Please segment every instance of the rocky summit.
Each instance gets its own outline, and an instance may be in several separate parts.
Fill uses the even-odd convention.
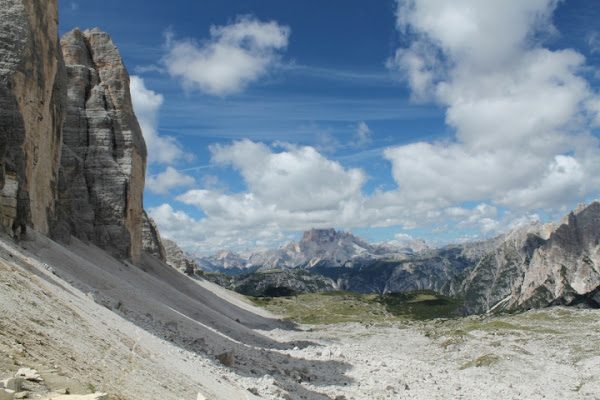
[[[237,253],[225,250],[211,256],[195,255],[195,259],[202,268],[211,271],[231,271],[243,272],[247,269],[301,268],[324,267],[328,268],[345,267],[355,267],[379,259],[404,259],[411,255],[426,253],[429,249],[421,240],[401,246],[395,246],[387,244],[371,244],[351,233],[328,228],[329,229],[313,229],[306,231],[298,242],[290,242],[276,249],[263,249],[251,250],[244,253]]]

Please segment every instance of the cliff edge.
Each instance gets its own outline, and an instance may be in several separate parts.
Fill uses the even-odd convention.
[[[13,0],[3,0],[0,9],[0,230],[18,239],[28,226],[44,234],[48,234],[51,223],[55,217],[55,211],[62,139],[62,126],[65,115],[66,91],[66,74],[58,34],[58,9],[57,0],[37,1]]]

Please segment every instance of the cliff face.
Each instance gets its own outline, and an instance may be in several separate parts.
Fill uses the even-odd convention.
[[[157,227],[153,219],[149,217],[145,210],[143,211],[142,230],[142,236],[143,250],[164,262],[167,262],[167,254]]]
[[[202,272],[198,270],[197,265],[194,260],[186,256],[184,252],[177,245],[177,244],[167,239],[163,239],[162,242],[164,246],[166,257],[166,263],[172,267],[181,271],[189,275],[191,275],[198,272],[202,275]]]
[[[447,294],[458,295],[465,298],[464,312],[468,314],[486,312],[492,310],[506,310],[520,308],[532,308],[546,306],[557,299],[583,295],[596,289],[600,284],[600,201],[595,201],[587,206],[581,206],[564,218],[560,225],[549,225],[531,224],[520,228],[510,233],[502,244],[483,258],[479,264],[455,278],[447,288]]]
[[[96,29],[83,31],[76,29],[63,36],[61,42],[68,78],[67,113],[63,130],[64,144],[62,150],[59,192],[59,205],[61,214],[55,230],[55,236],[64,239],[70,234],[93,243],[108,251],[117,258],[130,258],[134,263],[138,261],[142,252],[143,193],[146,162],[146,149],[141,130],[133,111],[129,87],[129,76],[117,49],[108,35]]]
[[[36,1],[24,0],[3,0],[0,9],[0,230],[18,238],[28,225],[44,234],[48,233],[50,224],[54,217],[62,140],[61,129],[64,117],[66,76],[58,36],[58,15],[57,0]]]

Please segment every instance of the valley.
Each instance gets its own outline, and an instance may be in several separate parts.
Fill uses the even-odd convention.
[[[0,343],[0,400],[235,400],[240,399],[297,400],[449,399],[598,399],[600,389],[600,199],[562,211],[563,219],[543,224],[531,215],[492,237],[436,247],[423,240],[371,243],[347,231],[328,228],[320,218],[341,211],[347,222],[361,216],[366,227],[378,221],[410,228],[413,218],[436,218],[445,213],[458,225],[471,223],[467,215],[493,226],[499,209],[483,203],[462,208],[465,199],[453,198],[440,213],[409,196],[403,199],[415,209],[396,208],[403,191],[376,189],[367,198],[362,191],[368,176],[361,168],[350,168],[323,156],[313,147],[273,141],[270,146],[244,138],[230,144],[204,143],[215,161],[244,176],[257,193],[229,193],[216,176],[202,176],[198,181],[182,172],[213,170],[214,164],[176,171],[168,162],[164,173],[150,174],[150,152],[162,147],[186,158],[177,138],[158,136],[149,120],[165,98],[144,86],[141,77],[130,76],[115,41],[103,30],[73,28],[59,37],[59,0],[1,0],[0,5]],[[231,26],[210,28],[211,36],[227,39],[227,55],[254,50],[278,60],[275,50],[286,46],[290,28],[241,17]],[[236,252],[225,249],[211,255],[189,253],[171,239],[183,231],[197,243],[251,243],[245,239],[259,231],[252,243],[288,237],[273,214],[297,230],[309,228],[297,242]],[[167,205],[145,208],[144,194],[161,196],[180,185],[195,187],[175,198],[181,203],[207,202],[201,221]],[[547,155],[554,162],[547,178],[581,169],[569,148]],[[392,164],[395,178],[404,147],[377,148]],[[370,145],[373,134],[363,120],[361,142]],[[194,40],[170,43],[173,32],[167,31],[164,39],[175,47],[198,44]],[[132,92],[148,101],[135,112]],[[249,210],[260,211],[249,220],[237,217]],[[280,38],[265,49],[265,39],[274,34]],[[433,150],[438,144],[402,144]],[[588,199],[594,184],[576,195]],[[145,72],[166,73],[153,64]],[[531,196],[526,193],[512,192],[513,199]],[[223,204],[230,205],[225,214],[218,213]],[[434,186],[425,182],[423,196]],[[260,202],[277,198],[279,205]],[[398,210],[410,219],[396,219]],[[272,168],[264,174],[263,164]]]

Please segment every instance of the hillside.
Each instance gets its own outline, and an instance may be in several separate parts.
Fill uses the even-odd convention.
[[[590,399],[600,391],[597,367],[600,354],[594,343],[600,339],[597,311],[557,308],[538,310],[510,316],[461,318],[418,322],[393,317],[378,309],[364,309],[353,300],[334,296],[337,313],[343,303],[360,322],[293,327],[252,306],[216,286],[192,279],[157,261],[142,269],[117,261],[101,249],[75,241],[67,249],[35,233],[17,245],[3,237],[0,243],[0,307],[6,311],[0,323],[0,380],[10,376],[23,366],[39,370],[43,383],[27,383],[33,394],[44,396],[68,387],[74,395],[103,390],[113,400],[156,399],[329,399],[418,398],[447,399],[449,394],[466,399],[513,397],[519,398]],[[329,309],[313,309],[312,319],[328,318]],[[196,310],[202,303],[219,311],[220,316]],[[187,288],[183,295],[175,287],[182,284]],[[304,299],[294,300],[299,311]],[[278,313],[285,313],[287,309],[276,308]]]

